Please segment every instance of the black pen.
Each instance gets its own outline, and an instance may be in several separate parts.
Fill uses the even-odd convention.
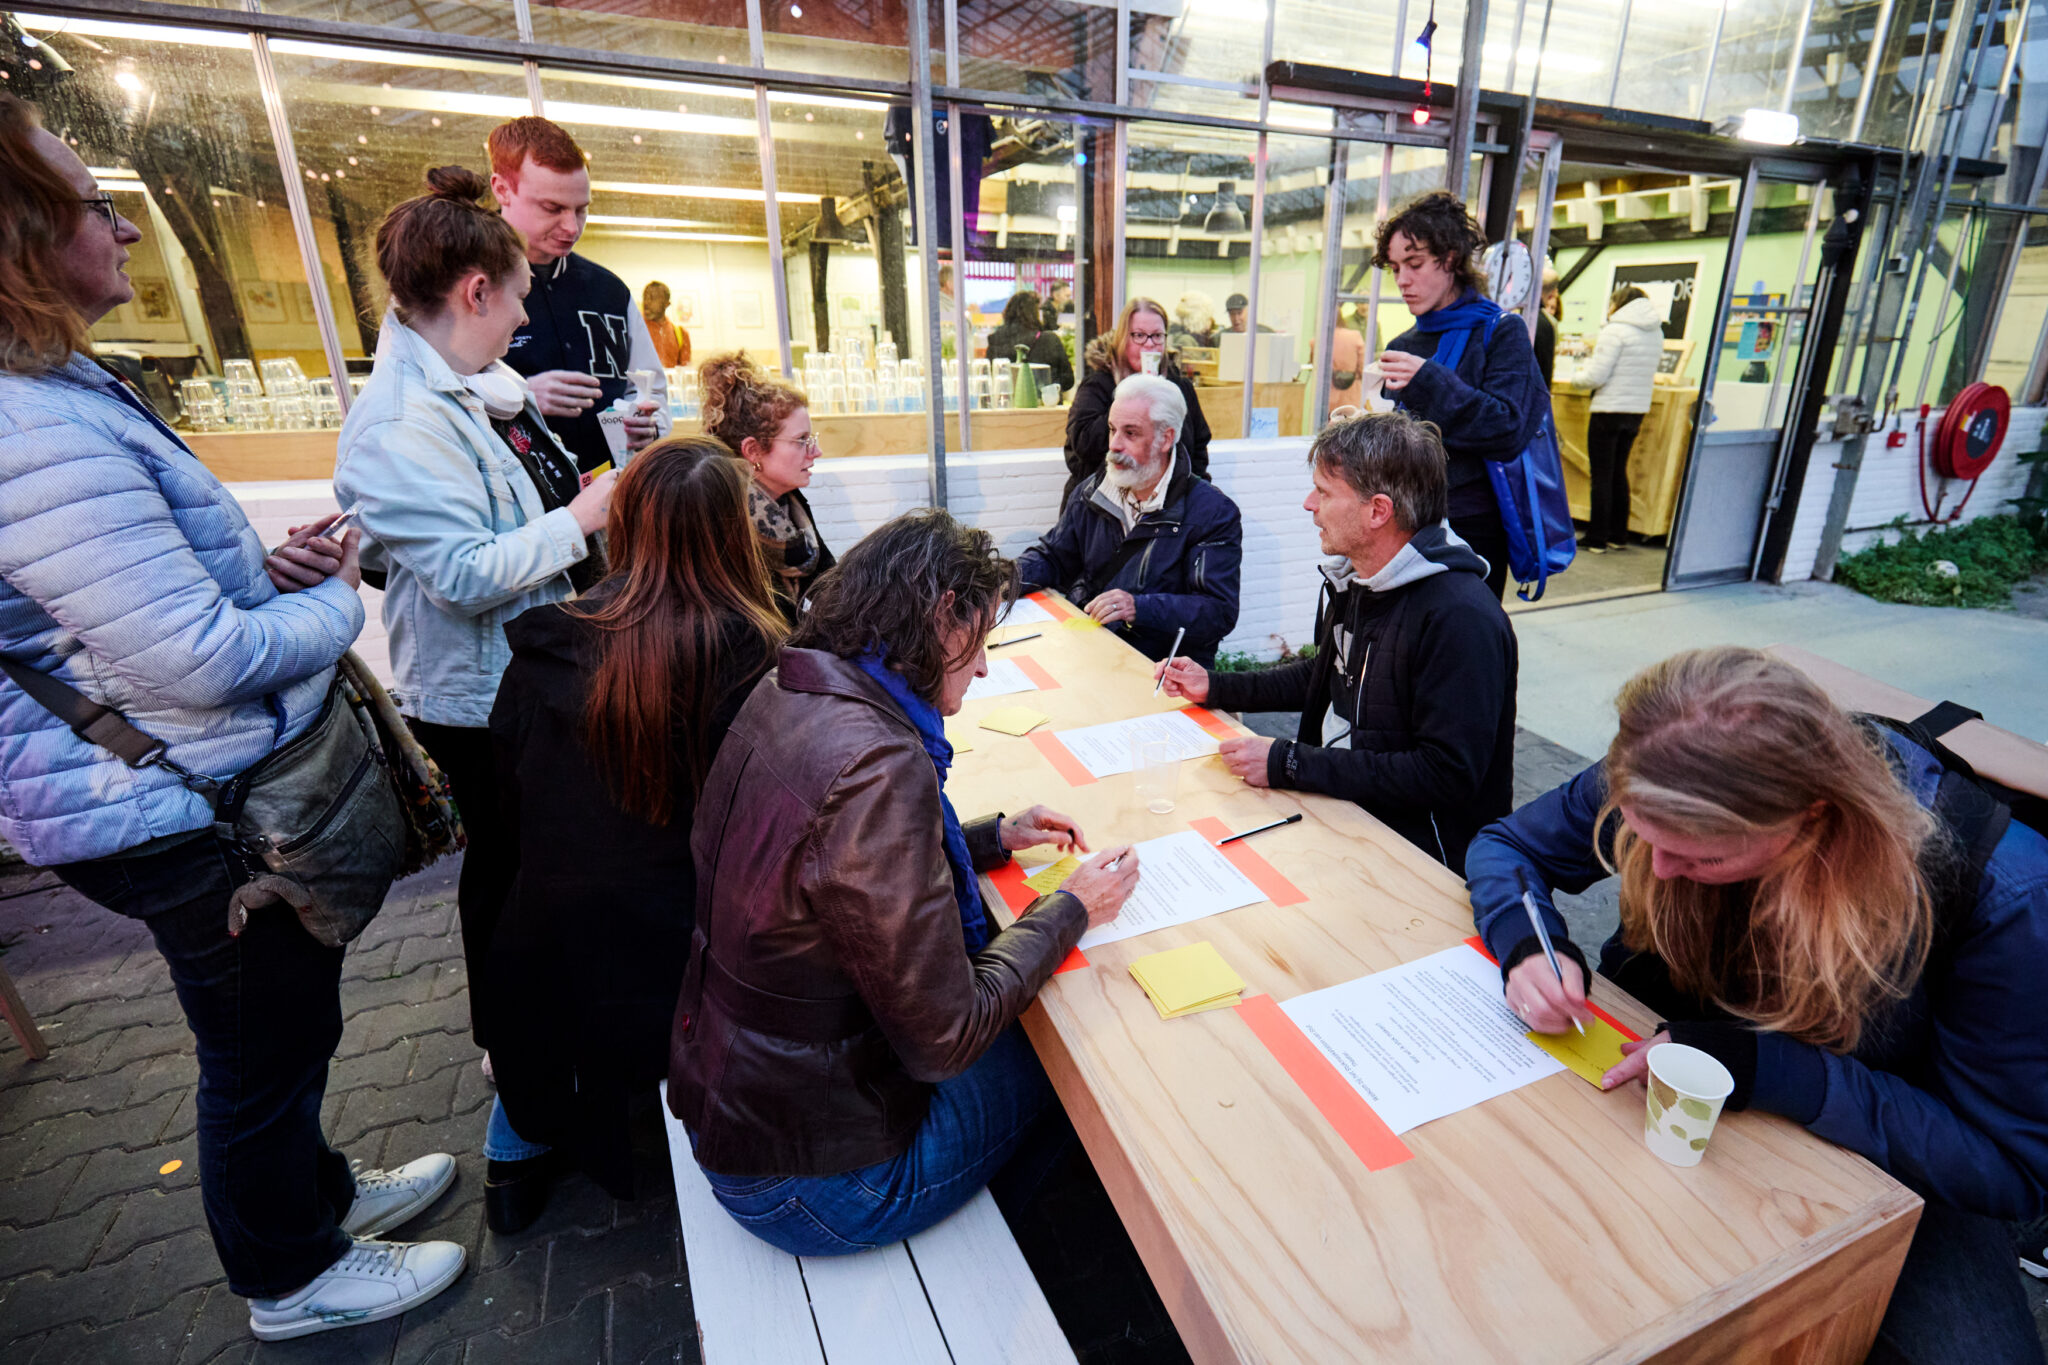
[[[1300,813],[1296,813],[1281,819],[1237,834],[1231,835],[1217,842],[1216,846],[1220,847],[1225,844],[1249,837],[1253,835],[1301,821],[1304,816]]]
[[[1042,632],[1035,632],[1030,634],[1000,641],[989,642],[986,648],[998,648],[1042,637]]]

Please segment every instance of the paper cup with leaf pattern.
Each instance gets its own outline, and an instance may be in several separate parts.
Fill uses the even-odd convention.
[[[1725,1102],[1734,1087],[1733,1077],[1719,1061],[1704,1051],[1681,1044],[1665,1043],[1652,1047],[1648,1052],[1646,1143],[1655,1154],[1669,1164],[1688,1167],[1699,1164]]]

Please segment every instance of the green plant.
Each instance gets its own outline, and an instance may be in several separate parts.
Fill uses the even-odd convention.
[[[1889,528],[1899,534],[1896,541],[1882,541],[1838,562],[1835,580],[1878,600],[1919,605],[1979,607],[2002,605],[2008,600],[2012,586],[2048,564],[2048,557],[2028,527],[2016,516],[1993,516],[1956,526],[1914,531],[1900,518]],[[1943,562],[1954,567],[1954,574],[1938,566]]]
[[[1290,648],[1283,637],[1278,657],[1270,661],[1261,660],[1249,652],[1235,651],[1220,651],[1212,672],[1240,672],[1259,671],[1314,657],[1317,649],[1312,643],[1297,650]]]

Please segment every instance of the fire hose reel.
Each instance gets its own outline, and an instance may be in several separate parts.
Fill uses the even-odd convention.
[[[1976,480],[1992,464],[2001,448],[2009,425],[2011,402],[2007,391],[2000,387],[1979,382],[1966,387],[1949,405],[1938,427],[1930,460],[1936,473],[1947,478]]]

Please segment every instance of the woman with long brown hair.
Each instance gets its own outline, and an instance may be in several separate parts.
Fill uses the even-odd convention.
[[[539,1214],[554,1174],[577,1165],[621,1199],[632,1195],[625,1107],[633,1093],[649,1093],[666,1072],[670,1024],[695,917],[695,875],[689,846],[696,798],[724,733],[785,632],[746,510],[747,471],[725,446],[706,436],[662,440],[638,456],[619,477],[607,524],[610,572],[574,602],[537,607],[506,626],[513,654],[491,714],[501,808],[511,829],[511,886],[485,967],[497,1097],[487,1136],[486,1213],[497,1232],[516,1232]]]
[[[1861,1154],[1919,1192],[1927,1202],[1871,1360],[2016,1363],[2043,1359],[2003,1220],[2039,1218],[2048,1208],[2048,1034],[2039,1009],[2040,964],[2048,960],[2048,842],[1943,762],[1930,743],[1842,713],[1807,675],[1770,655],[1733,647],[1687,651],[1639,673],[1620,693],[1620,730],[1604,761],[1480,833],[1467,852],[1467,872],[1478,928],[1503,966],[1507,1004],[1537,1032],[1559,1032],[1587,1017],[1588,962],[1548,900],[1551,887],[1575,893],[1613,873],[1620,876],[1620,928],[1601,950],[1601,972],[1667,1020],[1604,1078],[1607,1089],[1643,1076],[1648,1046],[1672,1040],[1712,1053],[1736,1080],[1726,1108],[1775,1112]],[[1561,954],[1563,981],[1550,969],[1521,905],[1527,884]]]
[[[812,585],[836,561],[818,529],[803,489],[809,485],[820,450],[811,425],[807,396],[793,385],[760,370],[743,351],[717,356],[700,366],[704,431],[725,443],[750,468],[752,479],[748,492],[748,510],[762,545],[783,613],[793,625],[799,617]]]
[[[1125,306],[1112,333],[1090,342],[1084,354],[1084,374],[1075,389],[1069,412],[1064,457],[1070,474],[1062,493],[1062,508],[1082,481],[1102,470],[1109,450],[1110,434],[1109,413],[1117,385],[1133,374],[1148,372],[1148,365],[1180,389],[1188,413],[1175,450],[1196,477],[1207,480],[1211,434],[1193,384],[1167,348],[1168,314],[1164,306],[1151,298],[1132,298]]]

